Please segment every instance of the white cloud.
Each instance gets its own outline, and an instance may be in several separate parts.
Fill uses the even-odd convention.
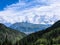
[[[6,7],[4,11],[0,11],[0,17],[1,17],[6,21],[11,23],[20,22],[28,20],[28,22],[33,23],[37,23],[35,24],[41,23],[45,23],[43,24],[48,23],[53,23],[58,20],[60,20],[60,0],[42,0],[41,2],[45,3],[43,2],[45,2],[49,4],[50,5],[43,6],[39,6],[39,5],[35,7],[35,6],[32,8],[27,8],[24,6],[28,5],[28,6],[32,3],[27,4],[24,2],[20,2],[16,4],[13,4],[7,7]],[[36,4],[37,3],[41,0],[36,0]],[[23,8],[23,10],[21,10],[22,8],[20,7],[25,7],[26,9]],[[0,20],[1,20],[1,19],[0,18]],[[4,21],[4,23],[5,23],[5,22]]]

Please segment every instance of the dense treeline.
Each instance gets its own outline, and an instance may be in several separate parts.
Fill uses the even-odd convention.
[[[36,36],[33,37],[33,36],[31,36],[32,37],[32,40],[30,40],[31,38],[25,38],[24,40],[23,39],[19,42],[20,43],[20,45],[60,45],[60,28],[58,28],[51,31],[50,32],[45,33],[43,35],[40,35],[41,37],[38,37],[36,38]],[[36,38],[36,39],[35,38]],[[31,41],[31,42],[30,42]]]
[[[23,39],[19,41],[16,41],[16,43],[15,44],[12,44],[12,42],[11,41],[8,41],[8,39],[7,39],[7,35],[4,42],[2,43],[0,42],[0,45],[60,45],[60,28],[59,28],[49,31],[49,32],[45,33],[43,35],[42,34],[40,38],[38,36],[36,40],[34,38],[36,38],[35,36],[33,36],[33,35],[31,36],[32,40],[30,40],[30,38],[27,39],[26,37],[23,42]],[[33,37],[32,37],[33,36]],[[34,37],[34,38],[33,37]],[[31,42],[30,42],[31,41]]]
[[[20,32],[18,31],[5,26],[5,25],[0,23],[0,45],[13,45],[14,44],[19,40],[26,36],[25,33]]]

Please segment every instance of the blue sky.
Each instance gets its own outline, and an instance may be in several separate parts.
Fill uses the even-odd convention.
[[[7,6],[18,2],[20,0],[0,0],[0,10],[2,10]]]
[[[0,2],[0,23],[12,23],[21,22],[25,22],[26,20],[31,23],[38,24],[42,24],[40,23],[45,24],[47,23],[48,24],[52,24],[58,20],[60,20],[60,0],[0,0],[1,4]]]
[[[40,2],[37,3],[36,0],[34,3],[34,0],[20,0],[20,2],[24,2],[28,5],[21,6],[23,7],[21,9],[34,7],[34,6],[39,5],[44,6],[42,5],[47,5],[47,3],[45,1],[44,3]],[[19,2],[19,0],[0,0],[0,10],[4,10],[4,8],[6,8],[8,6]],[[29,5],[27,4],[32,3]]]

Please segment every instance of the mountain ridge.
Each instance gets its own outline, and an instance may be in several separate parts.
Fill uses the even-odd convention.
[[[37,31],[45,29],[50,26],[52,25],[47,24],[49,25],[39,24],[34,24],[26,22],[22,22],[20,23],[14,23],[14,24],[10,26],[10,28],[20,30],[18,31],[25,32],[32,32],[33,33]]]

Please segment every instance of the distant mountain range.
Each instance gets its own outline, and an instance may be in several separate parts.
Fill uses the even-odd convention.
[[[7,25],[5,26],[10,27],[10,25],[13,25],[10,23],[4,23],[4,25]]]
[[[18,30],[27,34],[34,33],[32,32],[37,32],[37,31],[45,29],[51,26],[50,24],[34,24],[26,22],[19,22],[21,23],[16,23],[11,25],[10,28],[17,30]]]
[[[33,33],[24,38],[19,41],[19,45],[60,45],[60,20],[58,21],[50,27],[46,29]]]
[[[4,42],[7,36],[7,40],[12,42],[13,43],[14,43],[19,40],[26,36],[26,34],[21,32],[17,30],[15,30],[5,26],[4,24],[0,23],[0,44]]]

